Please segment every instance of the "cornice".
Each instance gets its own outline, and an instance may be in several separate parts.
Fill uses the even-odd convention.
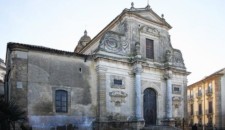
[[[128,66],[132,66],[136,64],[137,63],[141,64],[143,67],[143,69],[148,69],[148,68],[163,70],[168,70],[168,68],[164,66],[164,63],[152,62],[152,64],[150,64],[145,60],[147,59],[141,58],[135,58],[132,60],[130,60],[130,57],[125,57],[121,58],[108,55],[100,54],[95,54],[94,56],[93,54],[93,59],[96,60],[102,60],[100,59],[104,60],[109,61],[116,63],[121,62],[123,64],[127,64]],[[191,72],[187,72],[186,69],[183,69],[175,67],[170,67],[169,70],[170,70],[174,73],[177,73],[185,75],[189,75],[190,73]]]

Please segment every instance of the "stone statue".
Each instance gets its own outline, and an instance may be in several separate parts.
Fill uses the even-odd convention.
[[[137,42],[135,44],[135,51],[136,55],[140,55],[140,44],[141,43]]]
[[[172,62],[172,55],[170,50],[167,50],[166,53],[166,62]]]

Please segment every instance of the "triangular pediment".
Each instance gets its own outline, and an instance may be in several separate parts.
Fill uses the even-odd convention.
[[[149,7],[148,6],[145,8],[135,8],[127,9],[126,11],[146,20],[156,23],[158,23],[158,24],[166,26],[169,30],[170,29],[172,28],[165,20],[162,14],[161,18],[158,14],[157,14]]]
[[[160,23],[163,23],[162,19],[156,16],[150,11],[144,11],[140,12],[134,12],[137,14],[143,17],[144,18],[148,19],[148,20]]]

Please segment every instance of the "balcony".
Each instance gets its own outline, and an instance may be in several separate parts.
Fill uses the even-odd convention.
[[[194,117],[194,113],[188,112],[188,116],[189,118],[193,118]]]
[[[208,88],[206,91],[206,95],[208,96],[212,96],[213,93],[212,88]]]
[[[199,100],[202,96],[202,92],[200,91],[196,93],[196,96]]]
[[[188,101],[191,102],[195,101],[194,100],[194,95],[189,95],[188,97]]]
[[[207,109],[206,108],[205,113],[207,116],[212,116],[213,114],[213,110],[209,110]]]
[[[203,115],[202,111],[195,111],[195,113],[198,117],[199,118]]]

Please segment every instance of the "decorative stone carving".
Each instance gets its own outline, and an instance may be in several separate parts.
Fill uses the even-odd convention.
[[[124,21],[120,23],[118,27],[118,31],[122,34],[125,34],[128,30],[127,21],[125,19]]]
[[[111,97],[111,102],[114,102],[116,106],[121,106],[121,103],[125,103],[125,98],[126,98],[128,94],[122,91],[111,91],[113,92],[109,92],[109,96]]]
[[[129,49],[129,45],[124,35],[116,32],[108,31],[102,38],[100,41],[100,47],[99,45],[100,50],[103,50],[109,52],[118,54],[123,55],[129,54],[128,53]]]
[[[184,62],[182,56],[182,52],[181,54],[180,50],[178,50],[174,49],[173,52],[173,65],[179,67],[184,67]]]
[[[182,98],[177,96],[175,96],[171,99],[173,100],[173,104],[175,108],[179,108],[179,107],[181,104]]]
[[[158,37],[160,34],[160,32],[155,28],[147,26],[143,26],[142,28],[141,26],[141,31],[142,33],[146,33],[151,35],[156,36]]]
[[[120,76],[111,75],[110,77],[111,87],[111,88],[124,89],[125,89],[125,78]],[[116,84],[115,81],[116,80],[121,80],[122,84],[121,82],[121,86],[120,84]]]
[[[172,71],[168,70],[164,73],[164,76],[162,76],[166,79],[168,79],[172,78]]]
[[[166,50],[170,50],[172,55],[173,52],[172,47],[170,39],[170,35],[166,34],[160,34],[159,41],[162,45],[163,48],[161,49]]]

